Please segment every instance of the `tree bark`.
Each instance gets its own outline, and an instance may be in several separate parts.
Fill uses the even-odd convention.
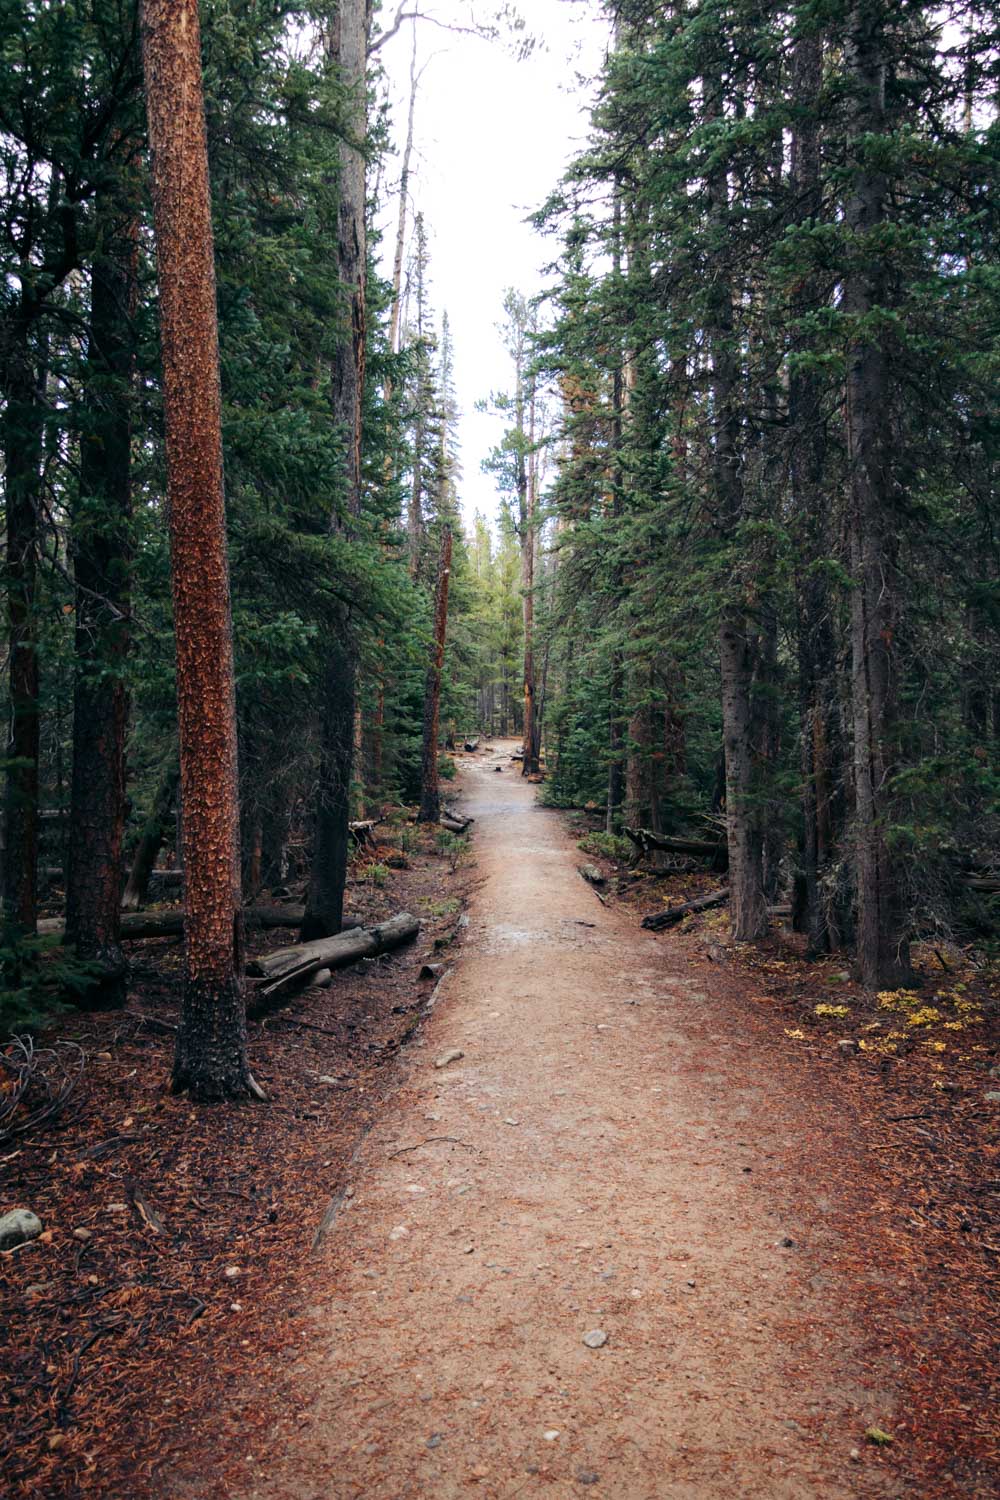
[[[128,711],[125,670],[129,644],[131,545],[131,469],[133,341],[131,327],[137,300],[138,223],[132,212],[123,217],[121,205],[104,205],[109,242],[93,265],[86,401],[86,423],[80,457],[80,492],[72,533],[76,590],[76,613],[72,775],[66,897],[66,939],[78,956],[97,966],[98,975],[81,1000],[94,1009],[125,1004],[127,968],[120,942],[121,874],[126,808],[125,754]]]
[[[143,828],[134,856],[121,904],[123,911],[137,912],[146,901],[150,879],[169,827],[173,819],[174,805],[179,779],[179,764],[172,762],[158,785],[150,815]]]
[[[533,377],[528,400],[529,423],[527,435],[528,450],[527,459],[523,451],[524,427],[523,371],[518,369],[519,438],[518,461],[518,488],[520,517],[524,638],[523,671],[524,716],[523,727],[524,757],[522,767],[522,776],[537,775],[539,765],[539,750],[537,736],[536,681],[534,654],[534,587],[536,540],[537,478],[535,447],[535,421],[536,401]]]
[[[762,873],[763,840],[754,777],[754,714],[755,639],[737,570],[724,584],[726,595],[721,606],[719,630],[723,725],[726,763],[726,808],[730,872],[730,911],[733,936],[738,941],[756,941],[768,930]],[[743,517],[743,487],[738,446],[738,373],[733,311],[733,277],[728,239],[728,177],[724,167],[714,167],[708,178],[709,212],[718,237],[714,252],[718,260],[706,324],[710,350],[713,435],[712,467],[718,522],[729,544],[733,542]],[[722,118],[721,89],[718,79],[705,78],[705,117]]]
[[[151,178],[159,278],[174,625],[176,642],[179,743],[185,884],[185,975],[172,1084],[203,1100],[259,1093],[247,1064],[240,875],[235,691],[223,477],[216,295],[197,0],[142,0],[142,38],[151,156]]]
[[[427,674],[424,700],[421,796],[419,822],[437,822],[440,815],[440,800],[438,766],[438,753],[440,701],[448,615],[448,598],[452,551],[452,532],[449,524],[442,528],[435,595],[434,630],[430,663]]]
[[[858,919],[857,957],[863,983],[869,988],[892,987],[910,979],[909,949],[903,930],[899,873],[886,837],[891,811],[891,784],[897,757],[899,662],[897,640],[901,584],[897,569],[891,421],[892,401],[891,377],[884,343],[863,326],[873,310],[887,304],[888,274],[882,253],[869,243],[887,217],[888,182],[885,173],[872,165],[870,139],[888,130],[885,107],[887,9],[880,0],[865,0],[849,12],[844,59],[851,91],[850,152],[854,159],[852,191],[844,212],[851,240],[851,268],[843,284],[843,310],[859,330],[849,346],[846,387],[850,556],[854,583],[851,608],[852,696],[854,731],[855,836]]]
[[[789,466],[793,523],[797,543],[796,590],[798,690],[802,784],[801,910],[797,924],[806,933],[809,956],[817,956],[838,945],[845,933],[826,880],[838,848],[844,820],[843,753],[837,685],[837,666],[830,591],[820,563],[829,554],[828,501],[825,489],[827,451],[820,376],[800,359],[790,368],[788,390]],[[821,213],[820,127],[814,104],[822,79],[822,42],[818,35],[805,34],[796,39],[792,62],[792,88],[798,112],[791,142],[790,178],[795,223],[817,222]],[[826,293],[821,277],[802,277],[791,299],[792,351],[807,356],[814,342],[812,334],[794,325],[821,305]]]
[[[283,948],[254,960],[250,963],[250,972],[265,981],[257,992],[258,996],[268,996],[292,984],[301,982],[321,968],[339,968],[392,949],[414,939],[419,933],[420,921],[408,913],[401,913],[372,929],[358,928],[305,944]]]
[[[6,404],[2,427],[6,515],[6,563],[4,580],[7,593],[9,713],[5,802],[5,845],[3,865],[3,924],[8,940],[34,932],[37,916],[39,753],[40,749],[39,694],[40,683],[37,612],[38,522],[44,408],[40,383],[44,379],[32,350],[33,312],[22,297],[20,307],[5,332],[2,377]]]
[[[337,250],[338,278],[346,293],[347,307],[342,334],[331,367],[331,417],[346,441],[345,490],[349,517],[360,514],[362,473],[361,460],[362,405],[366,359],[366,225],[365,170],[367,49],[371,14],[371,0],[343,0],[331,22],[329,56],[351,98],[346,118],[351,139],[341,142]],[[349,843],[357,665],[357,651],[347,610],[341,610],[321,686],[320,757],[313,851],[302,940],[328,936],[340,931]],[[332,526],[339,529],[342,521],[334,516]]]

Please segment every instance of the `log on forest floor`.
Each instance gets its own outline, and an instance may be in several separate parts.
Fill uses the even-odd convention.
[[[132,941],[150,938],[165,938],[183,935],[184,911],[181,906],[138,913],[123,913],[121,920],[121,939]],[[306,910],[303,905],[289,904],[285,905],[254,905],[244,909],[244,920],[247,928],[295,928],[300,927]],[[63,935],[66,925],[61,917],[38,921],[38,935]],[[362,924],[359,918],[345,915],[343,926],[344,930],[359,928]]]
[[[349,835],[352,843],[359,847],[366,847],[375,843],[375,829],[379,820],[373,819],[352,821],[349,825]]]
[[[464,750],[470,753],[473,753],[477,751],[479,744],[479,739],[476,738],[464,740]]]
[[[247,974],[262,981],[255,989],[254,1006],[282,990],[300,983],[323,969],[334,970],[392,950],[416,938],[420,929],[420,921],[405,911],[372,928],[357,928],[342,932],[332,937],[283,948],[251,960],[247,966]]]
[[[728,889],[723,889],[650,915],[642,919],[641,925],[645,930],[658,931],[677,923],[688,915],[725,905],[729,899]]]
[[[649,830],[626,827],[624,832],[642,854],[655,851],[709,858],[715,868],[725,869],[728,863],[728,849],[724,839],[714,841],[660,836]]]
[[[463,834],[471,825],[474,819],[446,809],[439,818],[439,824],[448,831],[457,834]]]

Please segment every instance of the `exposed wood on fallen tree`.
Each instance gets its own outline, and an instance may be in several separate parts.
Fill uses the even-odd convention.
[[[121,921],[121,937],[126,940],[182,936],[184,925],[184,911],[182,907],[170,907],[138,913],[123,913]],[[244,920],[247,927],[268,928],[299,927],[303,919],[304,907],[298,904],[250,906],[244,909]],[[65,925],[62,918],[42,919],[38,924],[39,935],[63,935]],[[361,927],[360,918],[344,916],[343,929]]]
[[[729,899],[729,889],[722,889],[684,903],[671,907],[643,918],[641,925],[646,930],[659,931],[678,922],[688,915],[725,905]]]
[[[447,830],[456,834],[462,834],[470,827],[474,819],[457,813],[451,810],[446,809],[439,818],[439,824]]]
[[[589,864],[578,865],[578,872],[584,880],[594,886],[602,886],[606,884],[606,877],[600,869],[593,864]]]
[[[478,748],[480,742],[478,737],[466,739],[464,742],[464,750],[473,754]]]
[[[349,825],[349,834],[352,842],[359,847],[371,846],[375,841],[375,830],[378,820],[374,819],[353,821]]]
[[[725,840],[705,840],[665,837],[648,830],[625,827],[624,832],[643,855],[655,851],[709,858],[715,868],[724,869],[728,862],[728,853]]]
[[[419,934],[420,924],[417,918],[404,912],[375,927],[354,929],[308,943],[287,947],[251,960],[247,967],[248,974],[264,981],[257,987],[255,997],[257,1001],[303,981],[321,969],[338,969],[391,950],[413,940]]]

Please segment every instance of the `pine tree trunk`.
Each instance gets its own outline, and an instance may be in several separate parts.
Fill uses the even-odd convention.
[[[448,597],[452,551],[452,533],[449,525],[442,529],[435,595],[434,630],[431,659],[427,674],[424,699],[421,797],[419,821],[436,823],[440,816],[438,753],[440,700],[448,615]]]
[[[150,878],[172,820],[179,779],[179,766],[173,762],[158,785],[150,815],[144,826],[134,856],[121,905],[124,912],[137,912],[146,901]]]
[[[529,401],[530,414],[528,439],[530,452],[527,465],[522,450],[518,454],[518,486],[521,523],[520,529],[522,573],[524,644],[523,659],[523,699],[524,703],[522,776],[537,775],[539,768],[537,733],[536,691],[534,651],[534,587],[536,536],[537,478],[534,449],[535,433],[535,397],[533,386]],[[519,399],[521,411],[518,421],[519,431],[523,433],[523,402]],[[518,371],[519,391],[523,375]]]
[[[410,89],[407,117],[407,132],[401,164],[399,196],[392,276],[392,295],[390,309],[389,347],[391,352],[397,352],[399,336],[401,303],[402,274],[405,246],[410,169],[414,138],[415,110],[419,79],[416,66],[417,58],[417,28],[414,20],[409,81]],[[387,398],[391,393],[391,384],[387,381]]]
[[[331,366],[331,417],[336,428],[343,434],[346,446],[345,483],[349,515],[360,514],[362,409],[366,359],[366,227],[365,160],[360,145],[366,138],[366,68],[371,5],[364,0],[343,0],[331,22],[329,55],[351,97],[346,119],[353,143],[341,142],[337,252],[338,278],[348,297],[344,327]],[[341,927],[348,858],[356,694],[357,654],[351,621],[342,609],[321,686],[320,757],[313,851],[302,941],[335,935]]]
[[[80,494],[73,526],[76,614],[72,781],[66,899],[66,940],[80,957],[96,965],[100,975],[82,998],[89,1007],[108,1008],[125,1003],[127,968],[120,940],[122,859],[126,810],[125,754],[128,711],[125,671],[129,642],[131,544],[131,386],[133,359],[130,326],[137,299],[138,223],[109,213],[110,244],[93,266],[86,404],[87,420],[80,456]]]
[[[721,607],[719,634],[726,775],[726,806],[730,877],[730,914],[733,936],[738,941],[755,941],[766,933],[768,920],[762,878],[763,839],[754,776],[756,714],[754,710],[755,637],[742,594],[742,579],[733,576],[724,583],[726,594]],[[714,435],[712,458],[714,490],[719,522],[731,543],[743,515],[743,493],[738,446],[738,368],[734,342],[732,267],[728,248],[728,183],[725,168],[715,168],[708,180],[709,211],[718,233],[718,262],[706,324],[711,356],[711,386]],[[705,79],[705,118],[720,118],[722,112],[717,81]]]
[[[896,762],[899,661],[896,643],[901,585],[896,563],[891,446],[892,382],[884,346],[864,328],[848,350],[846,405],[849,475],[849,539],[853,579],[851,622],[855,805],[855,845],[858,917],[857,956],[863,983],[869,988],[892,987],[910,977],[908,944],[903,933],[899,873],[886,839],[891,810],[890,785]],[[845,59],[852,96],[851,146],[856,157],[852,192],[845,210],[845,221],[854,238],[853,262],[843,288],[844,311],[859,324],[886,302],[888,289],[885,262],[865,244],[886,218],[888,185],[885,175],[869,162],[869,138],[887,130],[884,101],[888,13],[880,0],[869,0],[853,9],[848,19]]]
[[[6,512],[6,563],[4,580],[7,596],[8,628],[9,734],[7,746],[3,880],[4,929],[8,940],[35,931],[37,911],[39,756],[40,751],[38,626],[37,616],[38,520],[44,408],[40,388],[41,378],[31,348],[32,313],[23,303],[7,332],[3,353],[3,390],[6,402],[2,426]]]
[[[794,364],[789,374],[790,483],[793,512],[798,537],[796,586],[803,837],[801,857],[802,905],[801,925],[807,934],[809,953],[814,956],[829,950],[829,935],[819,888],[821,871],[818,790],[818,756],[821,746],[822,707],[819,701],[824,675],[834,670],[826,586],[814,564],[821,555],[825,498],[821,489],[825,466],[825,438],[820,404],[821,384],[815,372]],[[792,63],[792,85],[798,110],[791,146],[790,174],[795,216],[800,223],[814,219],[821,208],[819,137],[819,121],[812,106],[821,82],[822,54],[820,37],[807,35],[796,39]],[[810,309],[813,278],[806,278],[806,284],[792,300],[792,318],[805,316]],[[809,336],[793,328],[792,345],[797,354],[809,349]]]
[[[197,0],[143,0],[142,30],[160,302],[172,580],[176,645],[185,901],[185,977],[172,1084],[202,1100],[257,1093],[247,1065],[240,874],[235,689],[224,500],[216,299]]]

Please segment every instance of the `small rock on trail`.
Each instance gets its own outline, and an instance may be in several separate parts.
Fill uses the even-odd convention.
[[[0,1217],[0,1251],[11,1250],[36,1238],[44,1232],[42,1222],[32,1211],[25,1209],[15,1209]]]

